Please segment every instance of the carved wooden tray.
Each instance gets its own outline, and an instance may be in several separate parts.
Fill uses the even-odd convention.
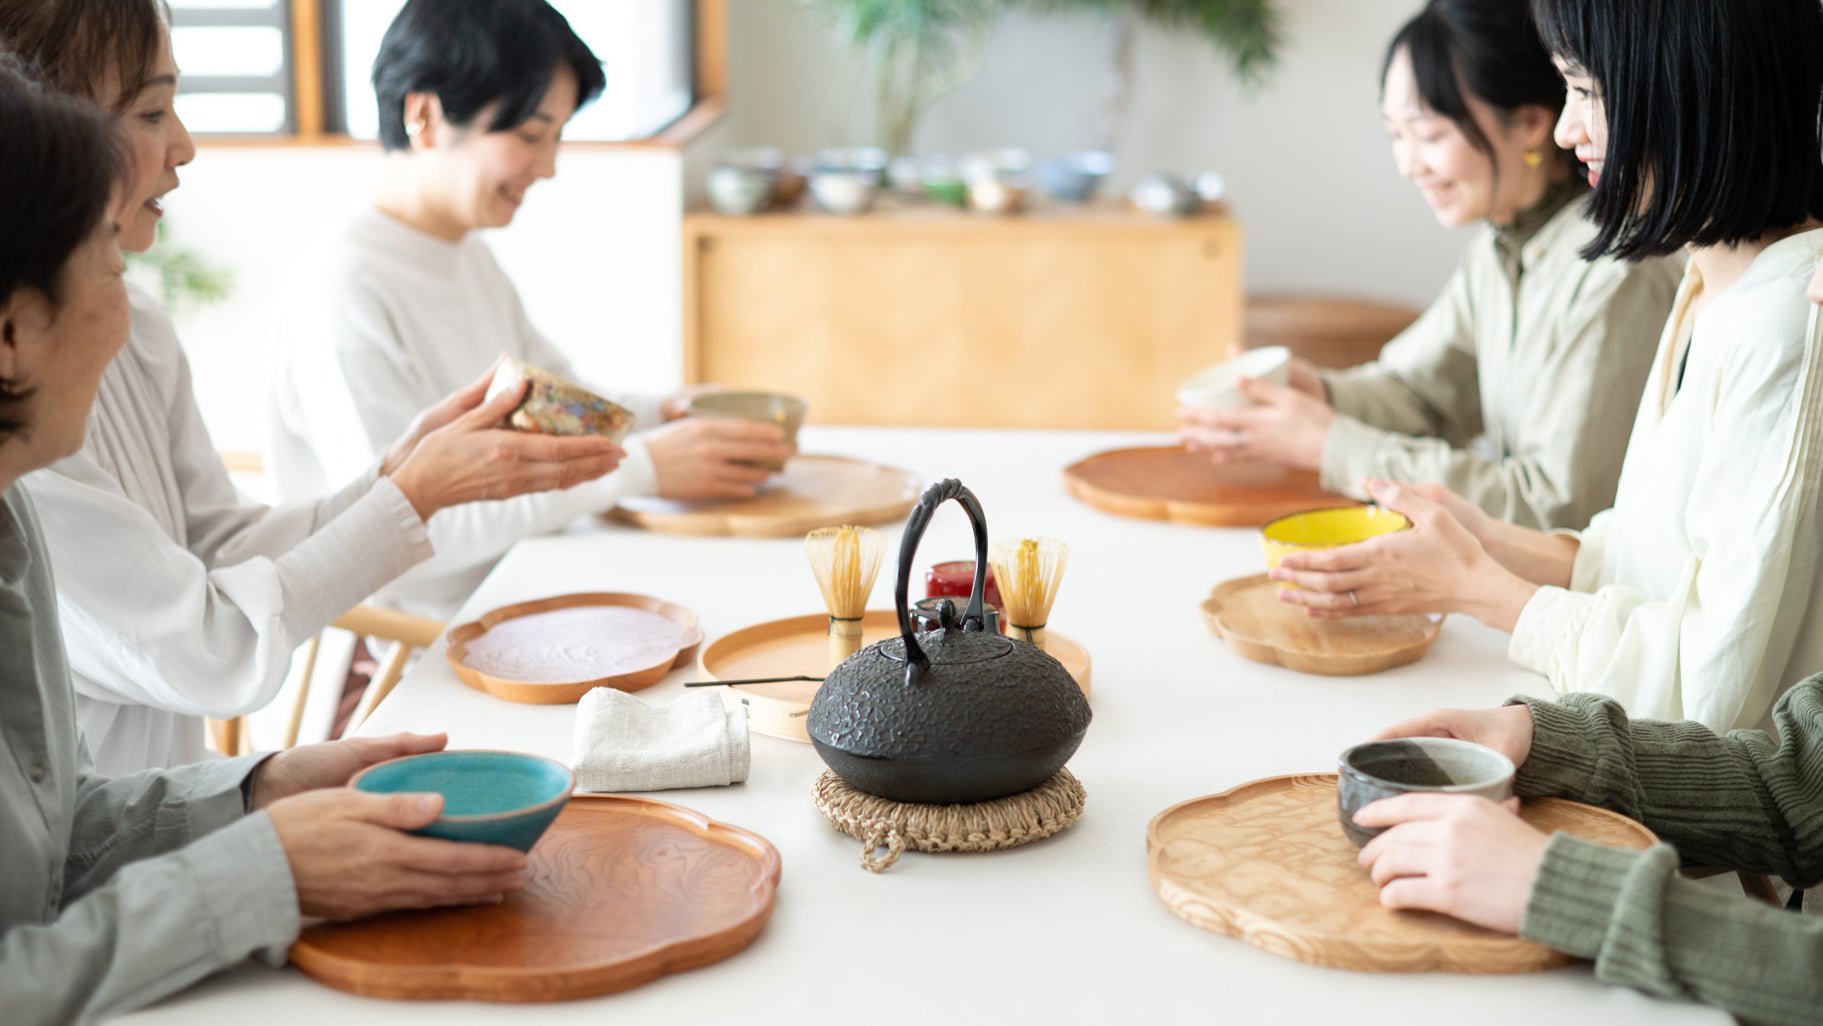
[[[1120,449],[1094,455],[1065,468],[1064,479],[1070,494],[1096,509],[1124,516],[1211,526],[1260,526],[1277,517],[1309,509],[1349,504],[1351,500],[1320,489],[1317,474],[1263,463],[1212,464],[1209,455],[1174,446]]]
[[[1317,965],[1376,972],[1518,973],[1566,965],[1569,956],[1434,913],[1387,910],[1378,903],[1378,890],[1337,821],[1335,774],[1270,777],[1168,808],[1152,819],[1147,834],[1149,878],[1171,912],[1201,928],[1238,937],[1265,951]],[[1520,815],[1545,832],[1561,830],[1605,844],[1644,849],[1656,841],[1649,829],[1615,813],[1558,798],[1525,802]]]
[[[696,614],[685,607],[649,596],[629,593],[581,593],[514,604],[490,611],[478,620],[455,627],[449,632],[446,656],[456,676],[471,687],[506,700],[531,704],[569,704],[596,686],[635,692],[659,682],[674,668],[690,664],[703,640]],[[649,645],[607,644],[601,636],[616,630],[615,614],[623,611],[655,614],[678,624],[682,635],[675,644]],[[483,661],[481,648],[486,634],[515,620],[519,623],[503,628],[528,627],[504,665],[499,655]],[[551,618],[568,614],[585,618],[569,623],[557,623]],[[543,622],[544,630],[531,629],[536,622]],[[587,620],[591,613],[599,613],[602,619]]]
[[[732,632],[704,646],[697,661],[703,679],[735,679],[804,675],[821,677],[828,672],[827,614],[812,614],[762,623]],[[718,687],[725,704],[744,703],[748,708],[750,730],[770,736],[809,743],[805,721],[818,684],[811,682],[783,683]],[[1047,651],[1061,662],[1086,694],[1090,694],[1091,658],[1082,645],[1052,629],[1046,629]],[[896,612],[870,609],[863,617],[863,645],[869,645],[899,635]]]
[[[1200,606],[1211,633],[1223,638],[1237,654],[1254,661],[1321,675],[1364,675],[1415,662],[1427,652],[1441,631],[1442,617],[1425,615],[1360,617],[1344,619],[1312,619],[1296,606],[1287,604],[1278,597],[1280,585],[1263,574],[1228,581],[1217,586]]]
[[[791,537],[822,527],[877,524],[902,518],[919,499],[920,483],[915,475],[896,468],[838,456],[802,456],[794,458],[755,497],[745,500],[709,502],[679,502],[653,497],[628,497],[608,514],[614,519],[659,532],[694,536]]]
[[[335,988],[380,998],[544,1002],[603,995],[726,958],[749,946],[769,920],[780,875],[780,855],[766,839],[676,805],[639,798],[578,795],[570,802],[532,852],[527,888],[500,904],[392,914],[351,923],[318,925],[305,930],[289,955],[306,974]]]

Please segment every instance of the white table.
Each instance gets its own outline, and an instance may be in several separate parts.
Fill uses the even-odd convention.
[[[1419,664],[1361,679],[1306,676],[1241,660],[1205,630],[1197,606],[1213,584],[1260,568],[1256,533],[1124,520],[1088,509],[1065,495],[1059,469],[1105,448],[1162,441],[1156,437],[1071,433],[806,429],[806,451],[856,454],[916,470],[927,481],[957,476],[982,499],[991,533],[1052,534],[1071,543],[1071,560],[1051,623],[1092,652],[1094,722],[1070,766],[1089,791],[1084,818],[1059,837],[998,855],[907,855],[878,877],[857,866],[859,843],[831,829],[813,808],[808,790],[823,766],[810,746],[755,735],[751,779],[743,786],[655,794],[764,835],[782,852],[783,876],[772,921],[752,948],[726,961],[602,999],[544,1006],[379,1002],[324,988],[291,969],[239,968],[132,1018],[137,1023],[536,1022],[540,1023],[1161,1022],[1183,1018],[1222,1022],[1450,1023],[1728,1022],[1720,1013],[1599,984],[1587,966],[1522,976],[1374,975],[1310,967],[1195,928],[1168,913],[1148,884],[1144,838],[1149,818],[1173,803],[1269,775],[1331,769],[1337,752],[1391,721],[1437,705],[1486,706],[1545,685],[1505,660],[1505,636],[1463,618],[1449,619],[1436,646]],[[798,540],[683,539],[612,527],[523,542],[480,587],[456,622],[512,602],[574,591],[623,590],[654,594],[695,608],[709,639],[754,622],[822,609]],[[361,732],[448,730],[453,747],[509,747],[571,761],[573,707],[511,705],[462,686],[449,670],[440,644],[426,653]],[[937,514],[915,565],[972,555],[965,514],[952,503]],[[889,605],[898,528],[886,526],[891,544],[872,607]],[[662,703],[682,694],[680,671],[641,696]]]

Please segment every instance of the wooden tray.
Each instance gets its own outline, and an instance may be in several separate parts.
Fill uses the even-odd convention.
[[[1335,774],[1271,777],[1168,808],[1150,822],[1147,839],[1149,873],[1155,889],[1171,912],[1201,928],[1238,937],[1266,951],[1313,964],[1362,971],[1500,973],[1536,971],[1569,963],[1568,955],[1430,912],[1394,911],[1381,907],[1372,877],[1356,861],[1357,851],[1337,822]],[[1521,817],[1544,831],[1562,830],[1601,843],[1643,850],[1656,840],[1646,827],[1606,810],[1558,799],[1541,799],[1522,805]]]
[[[291,960],[305,973],[337,989],[381,998],[543,1002],[595,996],[627,989],[668,974],[712,963],[741,951],[757,937],[771,915],[781,867],[779,853],[766,839],[676,805],[639,798],[576,795],[532,851],[527,889],[498,904],[391,914],[354,922],[309,927],[290,951]]]
[[[812,614],[762,623],[732,632],[703,647],[697,665],[704,680],[803,675],[818,676],[828,673],[827,614]],[[725,704],[747,704],[751,731],[808,744],[805,720],[818,684],[810,682],[785,683],[720,687]],[[1090,692],[1091,658],[1083,646],[1056,631],[1046,629],[1047,651],[1063,664],[1087,696]],[[874,609],[863,616],[863,645],[869,645],[899,635],[896,612]]]
[[[657,683],[675,667],[688,665],[696,654],[702,639],[696,614],[685,607],[649,596],[626,593],[582,593],[555,597],[510,605],[488,612],[478,620],[455,627],[449,633],[445,654],[456,676],[471,687],[509,701],[533,704],[575,704],[590,688],[608,687],[630,692],[637,691]],[[528,681],[492,675],[465,663],[469,644],[492,628],[508,620],[556,610],[592,606],[626,607],[654,612],[683,626],[694,640],[652,664],[619,674],[568,682]]]
[[[1212,464],[1209,455],[1174,446],[1120,449],[1097,454],[1065,468],[1064,481],[1070,494],[1096,509],[1124,516],[1211,526],[1258,526],[1286,514],[1316,508],[1351,504],[1351,500],[1322,490],[1315,473],[1259,463]]]
[[[1237,654],[1254,661],[1321,675],[1364,675],[1415,662],[1427,652],[1441,631],[1442,617],[1422,615],[1361,617],[1331,620],[1312,619],[1298,607],[1284,603],[1277,595],[1281,586],[1263,574],[1228,581],[1217,586],[1200,606],[1211,633],[1223,638]]]
[[[725,502],[678,502],[652,497],[628,497],[608,514],[614,519],[659,532],[695,536],[789,537],[804,534],[817,528],[854,524],[877,524],[902,518],[918,500],[921,484],[916,476],[899,469],[840,456],[801,456],[791,460],[753,499]]]

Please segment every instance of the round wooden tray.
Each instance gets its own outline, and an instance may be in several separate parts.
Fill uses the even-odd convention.
[[[787,537],[801,535],[817,528],[854,524],[876,524],[902,518],[919,499],[920,481],[907,471],[854,459],[832,456],[797,456],[752,499],[721,502],[677,502],[654,497],[628,497],[608,514],[614,519],[662,533],[696,536]]]
[[[1441,631],[1442,616],[1419,615],[1315,620],[1278,597],[1281,585],[1262,574],[1228,581],[1217,586],[1200,606],[1208,628],[1244,658],[1307,673],[1344,676],[1368,674],[1415,662],[1427,652]]]
[[[590,688],[607,687],[630,692],[640,690],[661,681],[673,668],[687,665],[695,656],[702,640],[696,614],[683,606],[646,595],[626,593],[586,593],[561,596],[509,605],[486,613],[479,619],[450,629],[445,654],[455,675],[468,686],[506,700],[530,704],[567,704],[577,702]],[[627,607],[656,613],[682,625],[695,640],[654,664],[621,674],[567,682],[525,681],[490,675],[465,663],[469,643],[504,621],[550,611],[587,606]]]
[[[305,929],[289,956],[303,972],[335,988],[378,998],[543,1002],[603,995],[726,958],[749,946],[770,918],[780,874],[780,855],[765,838],[669,803],[617,796],[575,796],[532,851],[527,888],[499,904],[391,914],[349,923],[318,925]]]
[[[821,676],[828,672],[827,614],[811,614],[762,623],[732,632],[703,647],[697,665],[704,679],[734,679],[804,675]],[[805,721],[818,684],[811,682],[776,683],[719,687],[725,704],[741,703],[748,707],[750,729],[760,734],[808,743]],[[1090,692],[1091,656],[1079,643],[1048,628],[1046,651],[1063,664],[1087,696]],[[864,646],[899,635],[896,613],[889,610],[869,610],[862,619]]]
[[[1120,449],[1094,455],[1065,468],[1064,477],[1069,494],[1098,510],[1131,517],[1212,526],[1260,526],[1277,517],[1309,509],[1349,504],[1351,500],[1322,490],[1314,473],[1260,463],[1213,464],[1209,455],[1174,446]]]
[[[1338,824],[1335,774],[1276,776],[1173,806],[1153,817],[1147,832],[1148,871],[1155,890],[1171,912],[1201,928],[1238,937],[1265,951],[1313,964],[1355,970],[1389,972],[1517,973],[1551,968],[1571,961],[1561,953],[1434,913],[1389,910],[1379,905],[1377,888]],[[1643,826],[1613,812],[1557,798],[1525,802],[1520,816],[1545,832],[1561,830],[1604,844],[1644,849],[1657,839]]]

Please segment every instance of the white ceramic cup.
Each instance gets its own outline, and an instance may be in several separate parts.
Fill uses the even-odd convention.
[[[1180,385],[1176,394],[1179,403],[1185,407],[1213,410],[1239,409],[1250,405],[1251,401],[1240,391],[1239,382],[1242,377],[1266,381],[1282,386],[1289,385],[1290,350],[1281,346],[1270,346],[1249,350],[1236,357],[1204,369]]]

